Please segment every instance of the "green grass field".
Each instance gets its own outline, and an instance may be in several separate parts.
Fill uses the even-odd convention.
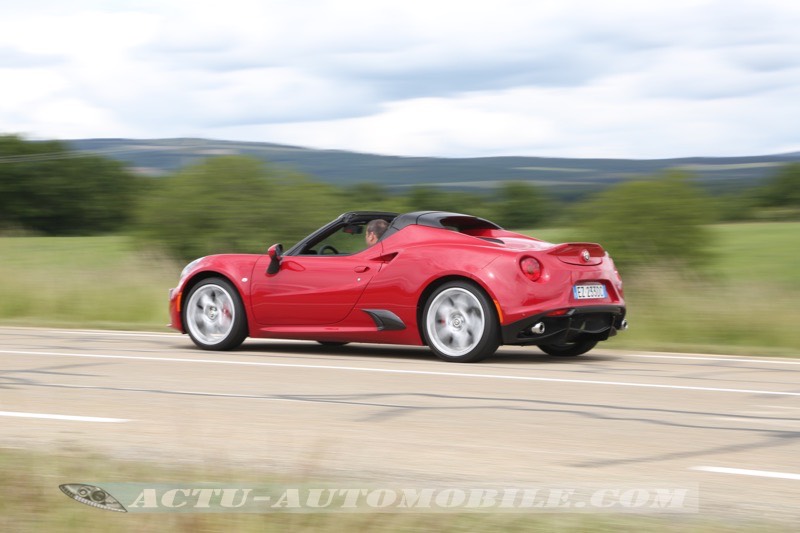
[[[800,356],[800,307],[796,303],[800,297],[800,222],[770,222],[712,226],[713,244],[709,249],[710,259],[707,269],[699,273],[650,272],[634,276],[624,273],[631,330],[601,346],[641,349]],[[183,265],[135,247],[130,239],[120,236],[74,238],[18,237],[0,237],[0,324],[15,325],[164,330],[168,319],[166,310],[167,290],[174,285]],[[553,242],[560,242],[568,230],[547,229],[527,232]]]
[[[118,236],[104,237],[12,237],[0,238],[0,290],[3,296],[0,300],[0,321],[8,325],[53,326],[91,328],[162,329],[167,322],[167,290],[176,283],[182,266],[157,255],[136,249],[129,238]]]
[[[747,283],[755,281],[767,283],[776,287],[784,287],[788,290],[800,288],[800,222],[772,222],[767,223],[729,224],[712,226],[718,242],[711,250],[715,260],[713,264],[715,273],[728,281]]]

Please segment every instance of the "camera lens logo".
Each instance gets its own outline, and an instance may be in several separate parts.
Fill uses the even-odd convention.
[[[104,490],[99,487],[91,485],[76,483],[70,484],[63,484],[59,486],[60,490],[69,497],[79,502],[96,508],[125,513],[128,512],[125,508],[119,501]]]

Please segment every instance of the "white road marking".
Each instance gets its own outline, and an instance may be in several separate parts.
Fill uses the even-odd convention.
[[[711,392],[719,392],[800,397],[800,392],[778,391],[690,386],[611,381],[570,379],[494,374],[484,374],[460,372],[428,371],[330,365],[318,365],[291,363],[275,363],[256,361],[242,361],[162,357],[135,356],[106,354],[92,354],[30,351],[0,350],[0,354],[88,358],[165,362],[193,363],[264,367],[303,368],[311,369],[383,373],[473,378],[541,382],[565,383],[663,389],[672,390],[685,390]]]
[[[694,360],[699,361],[722,362],[755,363],[793,365],[800,365],[800,361],[796,360],[786,360],[762,358],[757,359],[725,356],[703,355],[677,355],[637,354],[627,354],[614,354],[622,357],[633,358],[647,358],[658,359],[681,360]]]
[[[715,362],[728,362],[759,363],[785,365],[800,365],[800,360],[795,359],[769,358],[746,358],[738,356],[691,353],[684,354],[671,352],[660,353],[656,352],[650,352],[641,354],[623,351],[619,352],[610,349],[614,356],[629,358],[642,358],[708,361]],[[0,332],[20,330],[25,331],[55,332],[76,335],[82,334],[131,337],[147,337],[173,339],[178,339],[184,336],[177,331],[160,333],[156,332],[140,332],[109,330],[85,330],[41,328],[20,326],[18,327],[0,327]],[[310,344],[309,341],[298,341],[287,339],[254,339],[258,342],[287,344]],[[522,348],[508,344],[505,348]]]
[[[97,335],[112,336],[135,337],[179,338],[183,335],[176,331],[172,333],[140,332],[104,330],[82,330],[60,329],[48,329],[29,327],[14,327],[12,328],[0,328],[0,332],[7,331],[18,331],[41,332],[47,333],[56,332],[60,334],[79,335]]]
[[[81,416],[52,414],[34,413],[18,412],[0,411],[0,416],[24,418],[45,419],[89,422],[116,423],[128,422],[130,419],[110,418],[101,417]]]
[[[753,470],[723,467],[699,466],[690,468],[691,470],[717,473],[741,475],[760,477],[795,480],[800,480],[800,474],[770,471]]]

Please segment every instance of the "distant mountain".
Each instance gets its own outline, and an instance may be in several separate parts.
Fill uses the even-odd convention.
[[[221,155],[248,155],[307,174],[319,180],[340,186],[367,182],[381,184],[392,190],[400,190],[417,185],[432,185],[463,190],[476,190],[492,188],[504,181],[526,181],[547,187],[559,195],[570,196],[601,189],[620,181],[647,176],[670,169],[684,170],[696,175],[703,185],[715,191],[740,189],[758,184],[782,165],[800,161],[800,152],[785,154],[743,157],[702,157],[648,160],[523,157],[441,158],[387,156],[332,150],[321,150],[267,143],[190,139],[133,140],[129,139],[87,139],[68,141],[72,148],[120,160],[139,173],[154,176],[163,175],[206,158]]]

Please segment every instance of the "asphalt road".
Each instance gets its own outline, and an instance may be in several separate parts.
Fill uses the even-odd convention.
[[[800,519],[800,359],[619,352],[600,349],[578,358],[551,358],[532,348],[501,348],[495,356],[480,364],[464,365],[442,363],[423,348],[357,344],[333,349],[310,343],[248,340],[238,352],[197,351],[186,336],[171,334],[0,328],[0,447],[86,451],[171,464],[207,464],[260,470],[312,479],[347,479],[392,484],[516,487],[537,486],[676,486],[697,488],[701,513],[740,519],[768,517],[790,520]]]

